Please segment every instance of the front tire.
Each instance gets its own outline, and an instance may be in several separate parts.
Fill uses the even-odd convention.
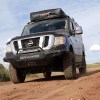
[[[64,74],[66,79],[73,79],[77,78],[76,69],[74,56],[73,52],[69,52],[71,53],[66,53],[63,58],[63,64]]]
[[[12,66],[12,64],[10,64],[9,67],[9,71],[10,77],[12,82],[16,84],[19,83],[23,83],[25,80],[26,75],[25,74],[22,69],[17,69]]]

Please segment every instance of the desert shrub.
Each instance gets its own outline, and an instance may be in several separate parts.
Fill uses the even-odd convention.
[[[100,67],[100,62],[96,62],[98,63],[88,64],[87,63],[87,67]]]
[[[1,63],[0,65],[0,81],[9,81],[10,79],[8,71]]]

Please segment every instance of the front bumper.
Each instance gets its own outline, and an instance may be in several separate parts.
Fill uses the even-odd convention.
[[[45,59],[50,59],[51,57],[51,59],[55,57],[56,56],[58,56],[64,53],[65,51],[66,53],[66,49],[67,50],[65,45],[59,45],[61,46],[53,47],[52,49],[44,51],[34,52],[22,54],[13,55],[13,53],[6,53],[6,58],[5,56],[3,60],[6,62],[19,62],[32,61],[40,60]]]

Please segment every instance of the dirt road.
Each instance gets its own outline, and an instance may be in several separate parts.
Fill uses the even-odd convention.
[[[35,79],[30,81],[26,81],[25,83],[19,84],[14,84],[11,82],[4,82],[0,83],[0,100],[100,100],[100,67],[96,68],[88,68],[88,73],[86,75],[82,76],[75,80],[65,80],[63,75],[55,76],[54,76],[49,80],[44,79],[44,78]]]

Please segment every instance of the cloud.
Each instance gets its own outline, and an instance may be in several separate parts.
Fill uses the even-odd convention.
[[[32,12],[46,9],[55,8],[62,8],[69,16],[74,17],[78,24],[82,26],[84,32],[83,37],[83,41],[85,45],[85,48],[87,57],[87,61],[91,61],[95,59],[95,60],[100,59],[99,57],[94,57],[97,56],[99,52],[94,52],[94,54],[91,58],[91,56],[93,53],[89,51],[100,51],[100,21],[99,23],[100,15],[100,0],[95,0],[91,2],[91,0],[78,0],[78,2],[77,2],[73,0],[37,0],[27,0],[29,1],[21,0],[0,0],[0,36],[0,45],[3,46],[5,45],[8,39],[16,36],[20,35],[21,32],[25,24],[29,21],[30,21],[30,12]],[[3,53],[2,53],[5,49],[2,47],[0,47],[1,48],[0,55],[2,54],[3,56]],[[0,61],[1,63],[1,59]]]
[[[7,35],[4,33],[9,33],[9,31],[16,30],[17,26],[18,28],[18,23],[15,17],[11,11],[9,6],[8,5],[8,4],[5,0],[1,2],[1,0],[0,1],[0,35],[4,34]]]
[[[1,55],[5,54],[6,50],[6,46],[0,46],[0,52],[2,52]]]
[[[90,47],[90,51],[100,51],[100,45],[99,44],[95,44]]]

